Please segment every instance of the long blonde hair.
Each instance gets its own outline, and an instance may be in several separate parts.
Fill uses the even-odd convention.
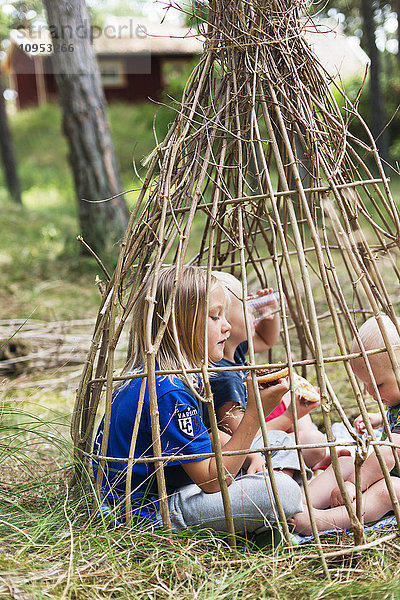
[[[166,326],[156,357],[159,370],[175,370],[181,368],[180,355],[185,369],[197,368],[200,364],[203,353],[203,333],[205,304],[207,292],[207,273],[203,268],[190,266],[182,267],[178,281],[176,267],[163,267],[159,273],[155,293],[155,305],[151,325],[151,338],[153,344],[161,326]],[[142,369],[145,365],[147,348],[146,343],[146,328],[150,304],[147,298],[150,296],[155,276],[151,275],[144,285],[136,301],[132,321],[131,353],[123,372]],[[171,299],[174,289],[176,289],[171,314],[166,325],[165,320],[168,303]],[[172,328],[172,319],[174,319],[179,341],[178,350]],[[215,277],[211,275],[210,294],[219,284]]]

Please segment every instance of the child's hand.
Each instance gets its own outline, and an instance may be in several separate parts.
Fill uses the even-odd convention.
[[[268,295],[272,296],[270,301],[266,303],[262,310],[262,314],[263,314],[262,318],[266,320],[271,320],[274,318],[275,314],[279,309],[279,305],[277,300],[274,294],[273,288],[267,288],[257,291],[255,296],[260,297]]]
[[[379,413],[367,413],[372,427],[374,429],[382,425],[382,415]],[[366,426],[363,419],[362,415],[359,415],[354,421],[353,425],[357,432],[361,435],[366,432]]]
[[[316,402],[310,402],[303,398],[296,392],[295,395],[296,406],[297,420],[299,420],[311,412],[319,406],[320,406],[320,400]],[[293,418],[292,409],[290,404],[286,411],[286,416],[292,420]]]
[[[330,504],[331,508],[344,505],[344,501],[341,494],[339,487],[337,486],[332,490],[330,498]],[[345,481],[344,484],[350,498],[350,501],[353,502],[356,497],[356,489],[355,484],[349,481]]]
[[[269,415],[280,403],[284,395],[289,389],[289,377],[285,377],[278,380],[278,383],[264,389],[260,389],[260,395],[265,417]],[[248,396],[247,410],[257,410],[256,405],[252,382],[250,373],[248,374],[246,379]]]
[[[252,474],[264,471],[265,467],[265,460],[264,456],[259,453],[254,453],[248,455],[244,466],[247,468],[246,473],[248,474]]]

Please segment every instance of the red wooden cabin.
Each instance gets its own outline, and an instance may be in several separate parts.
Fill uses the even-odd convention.
[[[125,18],[114,18],[102,29],[91,29],[91,35],[101,74],[107,101],[138,102],[148,99],[160,100],[168,72],[182,69],[185,64],[202,51],[202,43],[187,29],[174,25],[145,22],[141,19]],[[57,89],[52,62],[53,45],[49,29],[39,28],[29,32],[21,30],[12,32],[11,40],[2,68],[10,77],[10,85],[17,93],[17,107],[21,109],[57,99]],[[70,51],[67,47],[58,51]]]

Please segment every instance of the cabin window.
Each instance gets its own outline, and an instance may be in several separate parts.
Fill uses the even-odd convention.
[[[126,84],[126,74],[125,65],[123,60],[115,60],[99,59],[99,66],[101,77],[102,85],[105,87],[124,87]]]

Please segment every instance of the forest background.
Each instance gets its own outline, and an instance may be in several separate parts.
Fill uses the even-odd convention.
[[[0,369],[1,392],[0,458],[0,537],[3,551],[0,560],[0,598],[319,598],[399,598],[399,547],[394,543],[362,553],[333,558],[329,562],[332,580],[328,582],[312,547],[293,553],[280,549],[259,550],[245,546],[233,560],[224,541],[211,536],[167,538],[111,529],[108,522],[87,523],[90,499],[83,495],[74,496],[68,485],[71,459],[68,429],[80,367],[61,364],[39,373],[34,362],[24,361],[11,370]],[[67,159],[68,147],[61,128],[62,115],[59,105],[51,104],[19,112],[13,111],[9,100],[7,110],[19,177],[22,203],[12,201],[4,177],[0,173],[0,276],[1,332],[11,324],[20,335],[34,325],[51,336],[68,335],[70,322],[83,326],[82,345],[88,344],[100,297],[96,280],[101,274],[95,259],[83,253],[75,237],[80,234],[73,178]],[[348,33],[357,36],[371,59],[374,76],[364,82],[362,78],[346,83],[346,91],[353,101],[364,84],[358,108],[377,136],[395,197],[399,199],[400,115],[400,68],[398,3],[367,0],[333,0],[313,8],[314,12],[339,18]],[[131,105],[112,104],[107,109],[127,204],[133,207],[140,185],[132,163],[143,174],[143,160],[155,146],[155,132],[161,140],[167,131],[191,67],[185,73],[171,80],[162,103]],[[94,22],[102,23],[108,14],[156,17],[154,5],[127,0],[87,1]],[[0,2],[1,39],[7,39],[10,28],[37,18],[43,8],[40,2]],[[108,256],[101,257],[111,266],[118,254],[117,245]],[[46,329],[48,323],[57,323],[56,329]],[[166,5],[158,4],[159,16]]]

